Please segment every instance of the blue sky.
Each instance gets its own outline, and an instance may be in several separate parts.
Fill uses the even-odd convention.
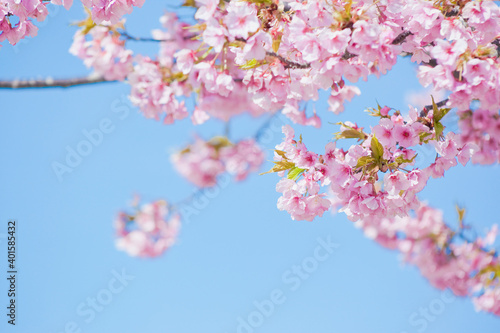
[[[195,129],[188,120],[169,126],[144,118],[127,101],[128,85],[114,83],[67,89],[0,91],[0,150],[2,154],[0,178],[0,234],[5,234],[7,219],[18,219],[18,324],[13,329],[2,312],[1,331],[56,333],[67,332],[177,332],[227,333],[232,332],[385,332],[499,332],[500,319],[485,313],[476,313],[470,300],[455,298],[430,286],[415,268],[401,263],[396,253],[384,249],[365,237],[341,214],[327,214],[313,222],[292,221],[286,212],[277,211],[275,185],[279,177],[252,175],[246,182],[221,184],[205,205],[183,225],[178,243],[162,257],[148,260],[132,258],[115,249],[112,222],[116,213],[127,205],[135,192],[141,194],[144,200],[164,199],[177,202],[190,195],[195,188],[176,173],[169,161],[169,152],[186,144],[197,132],[206,138],[222,133],[224,124],[214,121]],[[0,51],[0,79],[84,76],[89,73],[81,61],[68,53],[75,28],[67,24],[84,17],[78,3],[68,12],[59,7],[42,24],[37,38],[25,40],[15,47],[5,44]],[[467,219],[481,234],[487,226],[499,222],[496,206],[500,184],[497,167],[468,166],[451,169],[442,180],[431,180],[419,197],[444,210],[447,221],[456,221],[455,203],[466,205]],[[322,130],[294,126],[310,149],[321,152],[338,128],[330,123],[350,119],[368,127],[371,121],[362,110],[378,103],[406,110],[405,96],[408,90],[419,90],[414,68],[404,59],[388,76],[359,83],[363,94],[347,105],[345,113],[339,116],[324,112],[325,101],[317,102],[316,108],[324,118]],[[83,132],[97,128],[104,120],[110,128],[100,144],[60,181],[51,166],[55,162],[64,162],[68,147],[74,150],[85,137]],[[161,27],[157,20],[166,7],[163,1],[147,1],[143,9],[136,9],[127,24],[130,33],[146,37],[151,29]],[[241,116],[232,121],[231,130],[234,140],[253,134],[264,120]],[[281,132],[273,132],[263,146],[269,151],[282,139]],[[2,310],[7,305],[7,281],[2,277],[0,284]],[[130,44],[135,49],[153,54],[157,46]],[[2,274],[5,274],[6,254],[3,248],[0,257]],[[296,273],[296,265],[306,267],[309,272]],[[267,162],[261,170],[267,170],[272,163]],[[102,302],[91,308],[95,298]]]

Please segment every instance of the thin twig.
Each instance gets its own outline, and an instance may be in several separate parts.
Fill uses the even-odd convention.
[[[5,80],[0,81],[0,89],[16,89],[39,88],[65,88],[77,86],[82,85],[94,84],[99,83],[104,83],[119,82],[112,80],[108,80],[101,76],[90,76],[86,77],[77,78],[61,79],[54,79],[49,77],[42,79],[20,80],[13,80],[9,81]]]
[[[126,39],[127,40],[137,41],[150,42],[167,42],[176,41],[172,39],[170,39],[164,40],[151,38],[141,37],[135,37],[130,35],[126,32],[124,31],[120,31],[120,35]]]
[[[159,39],[144,37],[136,37],[129,34],[125,31],[121,30],[119,32],[122,37],[127,40],[135,41],[148,42],[174,42],[177,40],[175,39]],[[198,36],[196,35],[192,35],[188,36],[184,36],[183,39],[186,40],[190,40]]]

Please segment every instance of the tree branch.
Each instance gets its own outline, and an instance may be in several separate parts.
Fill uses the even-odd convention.
[[[124,39],[129,40],[135,41],[154,42],[163,42],[176,41],[173,39],[163,40],[151,38],[139,37],[135,37],[130,35],[125,31],[120,31],[120,34]]]
[[[429,111],[433,109],[433,105],[427,105],[421,110],[420,115],[420,117],[426,117]],[[436,103],[435,103],[438,108],[445,106],[449,99],[447,98],[443,100]]]
[[[82,85],[101,83],[118,82],[118,81],[107,80],[101,76],[92,76],[79,78],[61,79],[53,79],[49,77],[44,79],[32,80],[20,80],[4,81],[0,80],[0,89],[10,89],[33,88],[65,88]]]
[[[413,35],[413,33],[409,31],[405,31],[401,33],[392,41],[391,45],[399,45],[403,43],[408,36]]]
[[[278,54],[274,52],[266,52],[266,55],[270,56],[275,57],[280,60],[283,64],[285,68],[302,69],[310,68],[311,65],[309,63],[305,64],[302,64],[291,61]]]
[[[175,42],[176,40],[175,38],[169,39],[158,39],[146,37],[136,37],[131,35],[125,31],[124,30],[120,30],[119,32],[121,36],[122,37],[126,40],[136,41],[145,42],[160,42],[158,43],[165,42]],[[185,40],[191,40],[196,37],[198,36],[196,35],[189,35],[191,36],[187,36],[181,37]]]
[[[344,54],[343,54],[341,58],[344,60],[348,60],[357,56],[359,55],[351,53],[350,52],[346,50]]]

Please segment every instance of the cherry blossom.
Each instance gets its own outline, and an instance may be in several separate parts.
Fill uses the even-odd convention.
[[[387,218],[368,217],[357,222],[357,227],[362,228],[366,236],[376,241],[382,246],[400,251],[405,262],[416,265],[433,286],[442,290],[448,288],[457,296],[471,296],[476,309],[491,312],[497,315],[500,304],[498,293],[500,285],[500,278],[498,274],[500,262],[496,253],[492,248],[496,235],[497,226],[494,225],[483,241],[480,237],[474,241],[466,239],[462,234],[463,226],[456,231],[447,226],[444,221],[442,212],[422,203],[413,214],[405,217]]]
[[[70,49],[70,53],[82,59],[85,65],[89,68],[93,68],[96,73],[101,75],[108,80],[116,80],[123,81],[126,77],[133,69],[133,55],[132,51],[125,48],[125,42],[119,39],[119,35],[113,34],[109,29],[113,27],[102,26],[98,26],[91,29],[89,33],[85,36],[81,31],[77,31],[74,37],[73,43]]]
[[[106,0],[81,0],[84,6],[91,10],[92,16],[93,21],[98,24],[103,22],[107,22],[111,24],[115,24],[121,19],[124,14],[128,14],[132,12],[133,6],[140,7],[144,4],[145,0],[112,0],[114,1]]]
[[[115,226],[117,238],[116,243],[117,248],[126,252],[131,256],[146,257],[155,257],[161,255],[175,243],[180,226],[180,216],[169,212],[168,204],[161,200],[135,207],[136,212],[131,215],[125,212],[119,212],[115,221]]]
[[[190,145],[177,153],[173,154],[171,159],[178,172],[198,187],[211,187],[216,184],[218,176],[226,172],[234,175],[236,181],[242,181],[252,172],[256,172],[264,161],[265,154],[252,138],[240,141],[234,144],[224,137],[215,137],[208,141],[198,138]]]
[[[33,23],[33,19],[40,21],[44,21],[48,13],[46,6],[47,2],[40,0],[19,1],[13,0],[4,0],[0,2],[0,42],[1,42],[7,39],[10,44],[15,45],[22,39],[26,37],[33,37],[37,35],[38,29]]]

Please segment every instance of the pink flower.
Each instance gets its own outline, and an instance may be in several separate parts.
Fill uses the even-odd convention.
[[[333,31],[329,29],[325,29],[318,37],[320,43],[327,52],[333,54],[343,55],[348,44],[351,38],[351,33],[350,29],[344,29],[340,31]]]
[[[348,86],[346,85],[336,91],[332,89],[330,98],[328,100],[329,110],[337,114],[341,113],[344,109],[343,105],[346,100],[350,101],[356,95],[361,95],[360,89],[355,86]]]
[[[397,171],[393,173],[387,173],[384,177],[384,188],[389,194],[394,195],[400,195],[400,191],[405,191],[409,189],[411,185],[410,181],[407,178],[405,174],[401,171]]]
[[[394,123],[391,120],[386,118],[382,118],[379,123],[379,125],[376,125],[373,129],[373,133],[374,133],[376,137],[382,145],[390,147],[395,146],[396,142],[393,132]]]
[[[266,55],[266,50],[270,49],[272,44],[272,38],[269,34],[259,31],[251,37],[250,37],[245,45],[241,53],[241,60],[249,60],[253,59],[260,60],[264,59]],[[240,65],[244,63],[244,61],[239,61]]]
[[[467,50],[467,42],[461,39],[450,44],[449,42],[441,40],[437,40],[436,45],[432,48],[431,52],[431,56],[437,59],[438,63],[447,66],[453,67],[455,69],[457,58]]]
[[[197,70],[197,80],[203,84],[206,90],[212,93],[217,93],[217,86],[216,82],[217,76],[217,71],[215,67],[211,63],[207,62],[200,62],[193,67]]]
[[[212,18],[218,6],[219,2],[218,0],[196,0],[197,4],[201,4],[195,14],[195,19],[203,20],[207,21],[211,18]]]
[[[424,172],[423,171],[418,169],[414,169],[406,175],[406,177],[409,181],[410,182],[410,186],[409,190],[413,191],[413,192],[417,193],[423,190],[425,187],[428,180],[428,175]]]
[[[174,56],[176,58],[176,62],[177,66],[182,73],[185,74],[189,74],[189,73],[193,67],[196,57],[195,51],[187,49],[183,49],[175,53]]]
[[[111,24],[115,24],[120,20],[123,15],[131,11],[132,3],[130,5],[122,0],[108,1],[110,0],[82,0],[82,2],[87,8],[91,9],[92,17],[93,21],[97,24],[104,22],[108,22]]]
[[[203,41],[210,46],[214,47],[215,52],[220,52],[222,49],[226,41],[225,30],[216,20],[212,18],[207,21],[207,26],[203,34]]]
[[[418,135],[414,135],[416,134],[411,126],[403,125],[397,125],[395,126],[394,127],[394,138],[398,143],[400,146],[405,147],[410,147],[416,145],[420,142]]]
[[[171,159],[178,172],[191,182],[199,187],[210,187],[215,185],[217,181],[217,177],[225,171],[224,165],[217,157],[217,152],[215,147],[200,139],[198,139],[192,145],[180,152],[172,155]]]
[[[247,139],[239,142],[234,146],[222,148],[220,154],[220,158],[224,164],[227,172],[236,176],[235,181],[241,181],[247,178],[250,173],[255,172],[259,170],[264,161],[265,155],[262,150],[253,139]]]
[[[307,169],[315,165],[317,161],[318,155],[312,152],[306,151],[302,151],[299,155],[296,164],[297,167]]]
[[[51,0],[51,4],[52,3],[56,5],[63,5],[66,10],[69,10],[72,5],[73,1],[74,0]]]
[[[208,81],[209,85],[204,87],[209,88],[214,92],[208,92],[207,89],[202,89],[199,94],[198,107],[209,114],[209,115],[225,121],[229,120],[232,117],[244,112],[248,112],[253,115],[257,116],[263,113],[265,111],[253,102],[252,97],[241,83],[234,82],[233,90],[227,96],[223,96],[217,92],[215,81]]]
[[[90,30],[90,32],[85,36],[79,31],[76,32],[73,43],[70,49],[70,53],[82,59],[87,67],[91,67],[99,74],[103,76],[108,80],[118,80],[123,81],[133,69],[133,64],[132,51],[125,48],[125,42],[119,39],[116,35],[112,35],[107,27],[101,26],[97,26]],[[91,40],[86,40],[87,36]]]
[[[455,158],[449,159],[444,158],[442,157],[438,157],[435,162],[423,170],[428,173],[428,175],[433,177],[434,178],[439,178],[444,176],[444,172],[451,168],[452,167],[457,165],[457,162]]]
[[[278,209],[287,211],[293,220],[303,220],[312,221],[316,216],[320,216],[332,206],[328,199],[324,198],[324,194],[305,195],[305,191],[307,190],[307,186],[302,186],[289,179],[284,178],[277,185],[275,190],[284,194],[279,198],[277,203]]]
[[[235,144],[230,143],[226,138],[216,138],[209,141],[205,141],[198,138],[195,142],[179,152],[172,155],[171,159],[178,172],[191,182],[199,187],[210,187],[215,185],[217,181],[217,177],[225,172],[235,175],[236,181],[241,181],[245,179],[249,173],[257,171],[264,161],[265,155],[261,149],[253,139],[243,140]]]
[[[136,57],[137,63],[133,72],[128,75],[128,82],[131,86],[130,100],[135,105],[139,106],[145,117],[159,120],[163,117],[164,122],[169,124],[174,122],[174,120],[179,120],[187,117],[188,113],[185,106],[184,101],[179,101],[176,96],[182,96],[184,92],[180,83],[174,82],[169,85],[164,82],[162,69],[158,62],[153,61],[146,57]]]
[[[295,42],[295,46],[301,54],[303,59],[307,62],[313,62],[320,59],[322,50],[321,46],[316,36],[311,33],[300,35]]]
[[[200,125],[207,121],[210,117],[206,112],[197,107],[195,107],[191,119],[194,125]]]
[[[496,288],[496,289],[489,288],[480,296],[473,298],[473,302],[476,309],[476,311],[485,311],[490,312],[500,317],[500,289]]]
[[[446,136],[445,140],[436,142],[437,141],[433,141],[433,143],[436,149],[436,152],[441,156],[446,159],[451,159],[456,157],[459,151],[458,150],[458,146],[455,140],[453,132],[449,132]]]
[[[232,76],[229,75],[224,73],[221,73],[217,75],[216,82],[216,90],[221,96],[225,96],[226,97],[234,90],[235,86]]]
[[[321,127],[321,119],[315,114],[307,119],[306,110],[300,111],[297,107],[297,105],[286,104],[282,110],[282,113],[290,119],[295,123],[306,126],[312,126],[317,128]]]
[[[257,18],[257,11],[254,5],[247,3],[248,2],[231,1],[226,9],[228,13],[224,18],[224,22],[226,25],[231,35],[235,37],[248,38],[249,34],[255,32],[260,26],[259,20]]]
[[[462,148],[461,148],[459,153],[457,156],[458,162],[465,166],[470,159],[474,154],[480,150],[479,146],[475,143],[469,142]]]

